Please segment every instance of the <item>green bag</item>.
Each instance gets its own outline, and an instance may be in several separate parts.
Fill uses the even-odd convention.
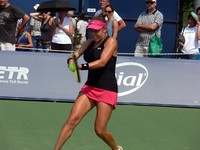
[[[160,57],[161,55],[161,54],[163,47],[162,39],[158,37],[158,36],[155,32],[155,35],[151,38],[149,46],[149,57]]]

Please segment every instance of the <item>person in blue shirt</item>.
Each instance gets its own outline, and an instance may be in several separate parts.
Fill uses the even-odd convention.
[[[17,33],[16,42],[16,51],[32,51],[31,47],[32,49],[33,47],[33,43],[31,34],[28,32],[27,32],[26,28],[27,30],[27,24],[20,29],[22,30],[17,31],[18,35]],[[19,27],[20,26],[22,22],[20,19],[19,23]]]

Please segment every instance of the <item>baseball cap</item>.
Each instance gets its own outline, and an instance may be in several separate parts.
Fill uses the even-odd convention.
[[[197,21],[199,19],[196,13],[195,12],[191,12],[191,17],[192,15],[193,19]]]
[[[88,27],[86,28],[90,29],[99,30],[107,26],[108,25],[104,22],[99,20],[91,20],[89,23]]]
[[[148,1],[156,2],[158,0],[145,0]]]
[[[37,4],[33,7],[36,11],[40,5],[38,4]]]
[[[74,11],[68,11],[67,14],[71,16],[74,16]]]

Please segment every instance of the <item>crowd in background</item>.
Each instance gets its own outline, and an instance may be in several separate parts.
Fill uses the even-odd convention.
[[[0,11],[0,34],[6,36],[1,36],[0,41],[1,46],[0,50],[27,51],[52,52],[63,52],[72,51],[80,48],[82,44],[86,41],[87,35],[86,29],[90,20],[84,20],[85,18],[83,13],[79,13],[75,15],[73,11],[60,10],[60,11],[55,13],[49,12],[37,12],[39,5],[38,3],[33,7],[35,12],[27,14],[21,10],[17,7],[8,2],[8,0],[1,0],[0,3],[1,10]],[[134,50],[135,57],[148,57],[149,45],[152,37],[156,34],[161,38],[161,33],[163,22],[163,13],[156,9],[157,4],[157,0],[146,0],[146,7],[147,11],[142,12],[139,16],[135,25],[133,25],[134,29],[139,33],[139,37]],[[199,17],[198,19],[193,17],[192,15],[188,16],[188,26],[183,28],[181,33],[184,37],[184,41],[178,41],[179,52],[187,56],[181,57],[179,58],[194,59],[198,59],[200,35],[199,23],[200,13],[199,8],[197,8],[196,13]],[[94,16],[102,15],[106,18],[107,24],[107,29],[108,35],[117,38],[119,31],[123,30],[126,26],[126,24],[119,14],[115,11],[114,6],[109,3],[109,0],[99,0],[99,4],[101,9],[96,12]],[[10,18],[5,16],[6,13],[9,14]],[[193,42],[190,42],[192,38]],[[13,17],[16,19],[11,19]],[[3,20],[7,19],[7,21]]]

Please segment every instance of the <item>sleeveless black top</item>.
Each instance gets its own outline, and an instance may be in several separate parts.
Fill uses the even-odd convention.
[[[87,85],[98,88],[115,92],[118,92],[118,88],[116,79],[115,74],[115,68],[117,57],[112,56],[110,60],[108,62],[105,67],[99,69],[89,70],[88,73],[88,77],[86,82],[86,86]],[[84,60],[89,63],[94,61],[100,59],[101,54],[104,48],[104,45],[107,40],[108,40],[109,36],[105,38],[105,39],[97,48],[93,48],[94,44],[94,42],[91,43],[86,50],[84,54]]]
[[[42,22],[41,29],[40,27],[41,31],[41,38],[40,36],[41,41],[51,41],[52,39],[52,37],[50,31],[51,27],[49,23],[49,22],[51,18],[51,16],[45,24]]]

